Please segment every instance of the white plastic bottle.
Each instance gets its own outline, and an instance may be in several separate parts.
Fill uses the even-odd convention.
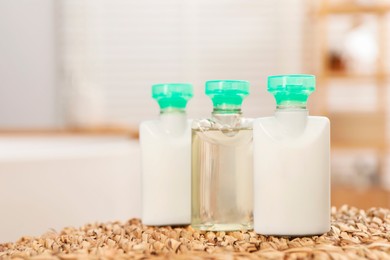
[[[254,228],[255,232],[266,235],[279,235],[296,236],[322,234],[330,230],[330,123],[327,117],[309,116],[306,107],[307,98],[315,89],[315,77],[311,75],[281,75],[268,77],[268,91],[275,96],[277,108],[274,116],[256,119],[253,126],[254,158]]]
[[[142,174],[142,223],[148,225],[182,225],[189,224],[191,220],[191,125],[186,116],[185,109],[187,102],[193,95],[193,88],[192,84],[177,83],[159,84],[152,86],[152,97],[157,100],[161,110],[159,120],[141,122],[140,129],[141,158]]]

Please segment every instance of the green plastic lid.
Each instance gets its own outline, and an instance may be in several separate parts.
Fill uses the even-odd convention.
[[[309,95],[315,90],[315,75],[297,74],[292,74],[290,75],[284,75],[268,76],[268,91],[275,96],[277,106],[280,107],[287,106],[291,106],[306,107],[307,100]]]
[[[249,93],[249,82],[241,80],[212,80],[206,82],[205,88],[205,92],[212,100],[214,108],[227,109],[236,108],[240,108],[243,100]]]
[[[165,83],[163,84],[156,84],[152,86],[152,97],[157,100],[159,105],[162,110],[169,108],[180,109],[185,109],[186,106],[189,99],[193,98],[193,85],[188,83]]]

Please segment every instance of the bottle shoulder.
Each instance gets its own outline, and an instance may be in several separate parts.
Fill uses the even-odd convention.
[[[281,118],[273,117],[269,117],[259,118],[254,121],[253,131],[255,136],[259,137],[262,136],[276,140],[302,140],[298,138],[305,138],[314,139],[320,136],[325,136],[329,135],[330,127],[329,119],[325,117],[313,116],[308,116],[304,118],[300,117],[296,118],[291,118],[285,117]]]
[[[328,118],[324,116],[307,116],[307,122],[320,123],[329,124],[330,122],[329,118]],[[253,120],[253,124],[259,124],[276,122],[276,120],[277,120],[275,116],[271,116],[267,117],[264,117],[256,118]]]
[[[328,117],[322,116],[308,116],[308,118],[309,120],[321,122],[330,124],[330,121]]]
[[[153,120],[149,120],[143,121],[139,124],[139,128],[145,128],[157,126],[161,126],[161,120],[159,119],[155,119]],[[186,118],[185,121],[189,127],[191,125],[194,120],[195,119],[192,119]]]
[[[142,121],[140,124],[140,128],[144,128],[149,126],[157,124],[157,123],[160,121],[156,119],[154,120],[150,120]]]
[[[242,117],[234,119],[222,121],[214,118],[209,118],[192,120],[191,125],[191,129],[215,130],[238,129],[252,129],[254,119],[252,118],[247,118]]]
[[[191,119],[187,119],[184,123],[183,125],[176,125],[172,124],[168,125],[168,126],[159,120],[154,120],[144,121],[140,123],[139,130],[140,137],[141,139],[146,136],[153,136],[157,138],[169,138],[167,137],[177,138],[181,136],[186,136],[190,135],[191,131],[191,124],[192,120]]]
[[[150,120],[144,121],[140,123],[139,128],[140,137],[144,134],[148,132],[153,132],[157,131],[158,128],[159,130],[160,121],[156,119],[154,120]]]

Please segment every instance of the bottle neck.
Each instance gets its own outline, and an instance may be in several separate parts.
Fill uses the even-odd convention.
[[[275,112],[275,117],[278,123],[283,127],[284,131],[285,134],[289,136],[294,137],[299,135],[302,134],[305,129],[308,117],[308,110],[304,108],[290,107],[286,107],[284,108],[277,108]]]
[[[288,101],[284,102],[278,103],[276,108],[282,110],[306,110],[306,102],[297,102]]]
[[[224,125],[228,125],[233,127],[237,125],[240,122],[242,113],[240,107],[228,108],[223,108],[214,107],[212,114],[212,119],[217,122]]]
[[[212,115],[229,115],[240,114],[241,116],[241,107],[214,107],[213,110]]]
[[[176,109],[170,108],[168,109],[164,109],[160,111],[160,118],[161,126],[164,131],[165,132],[169,134],[180,134],[184,132],[187,126],[187,117],[186,113],[184,109]]]

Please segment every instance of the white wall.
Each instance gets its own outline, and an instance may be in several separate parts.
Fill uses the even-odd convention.
[[[57,90],[56,80],[57,68],[56,58],[55,1],[49,0],[0,0],[0,128],[36,128],[53,127],[59,124],[59,105],[56,94]]]
[[[157,104],[151,97],[151,87],[152,83],[171,82],[192,82],[195,86],[195,95],[188,105],[189,116],[194,118],[209,116],[212,109],[211,101],[204,94],[204,81],[212,79],[242,79],[251,81],[251,94],[243,103],[244,116],[255,117],[272,113],[275,106],[273,97],[266,92],[267,74],[302,73],[303,43],[303,24],[305,19],[304,0],[264,0],[260,1],[246,0],[200,0],[196,1],[184,0],[110,0],[61,1],[62,16],[64,21],[62,29],[63,37],[65,88],[68,94],[67,118],[69,123],[82,124],[116,123],[137,126],[140,121],[156,117],[159,113]]]
[[[60,1],[42,0],[0,0],[0,128],[40,128],[57,126],[63,123],[81,125],[127,124],[135,126],[141,121],[158,115],[158,106],[150,97],[151,84],[160,82],[189,81],[195,84],[195,98],[189,102],[188,110],[191,117],[202,117],[210,115],[211,102],[204,94],[204,81],[211,79],[246,79],[252,82],[252,93],[244,103],[245,116],[255,117],[272,113],[274,106],[273,98],[266,91],[266,76],[270,74],[295,73],[303,72],[302,26],[305,18],[303,0],[267,0],[259,1],[245,0],[241,1],[231,0],[198,1],[178,0],[147,0],[143,1],[129,0],[64,0]]]

